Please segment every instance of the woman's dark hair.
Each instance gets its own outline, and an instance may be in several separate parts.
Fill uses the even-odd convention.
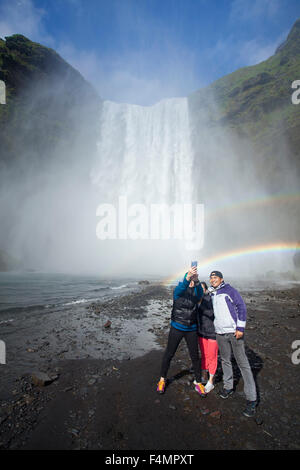
[[[202,283],[207,291],[208,287],[206,283],[207,282],[201,281],[201,285]]]

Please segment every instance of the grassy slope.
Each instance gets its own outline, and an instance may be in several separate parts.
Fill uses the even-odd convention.
[[[68,148],[82,130],[82,126],[78,128],[80,117],[96,111],[96,104],[99,99],[96,93],[80,74],[67,63],[53,50],[31,41],[20,35],[14,35],[0,41],[0,79],[6,83],[6,92],[7,104],[0,106],[0,137],[2,144],[0,151],[0,160],[7,162],[22,153],[25,148],[38,159],[43,155],[49,155],[47,151],[58,145]],[[28,125],[28,130],[24,136],[24,128]]]
[[[299,157],[300,141],[300,105],[292,105],[291,98],[293,91],[291,85],[294,80],[300,79],[300,20],[297,20],[284,44],[280,46],[274,55],[267,60],[256,65],[242,68],[214,82],[209,86],[196,92],[189,97],[190,106],[195,130],[199,124],[199,110],[204,108],[211,127],[221,125],[230,128],[238,134],[250,137],[254,145],[258,146],[265,156],[271,151],[281,135],[287,137],[290,150],[294,157]],[[213,101],[216,106],[211,105]]]

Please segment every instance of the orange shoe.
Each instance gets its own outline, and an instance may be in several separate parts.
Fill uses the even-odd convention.
[[[202,396],[206,396],[206,393],[204,385],[200,383],[196,383],[195,388],[196,391]]]
[[[166,382],[164,379],[160,379],[160,380],[157,385],[157,392],[161,394],[163,394],[165,392],[165,388]]]

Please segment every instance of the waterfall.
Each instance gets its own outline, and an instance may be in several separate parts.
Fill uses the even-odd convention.
[[[118,218],[107,239],[102,223],[100,231],[98,224],[96,231],[100,243],[105,243],[106,254],[112,253],[118,260],[118,267],[122,257],[124,269],[134,269],[142,260],[148,270],[170,272],[171,266],[182,266],[190,262],[194,245],[189,242],[195,239],[193,221],[194,214],[187,213],[186,206],[192,207],[194,201],[193,176],[193,154],[190,133],[188,101],[185,97],[164,100],[152,106],[147,107],[127,104],[120,104],[109,101],[103,102],[99,127],[98,158],[90,173],[92,185],[96,192],[99,205],[112,205],[118,208],[118,199],[125,197],[128,205],[142,207],[141,212],[146,211],[147,215],[136,217],[132,223],[132,214],[128,222]],[[153,206],[164,206],[156,219],[152,216]],[[122,224],[122,235],[119,228]],[[127,246],[121,243],[127,241]],[[99,213],[97,208],[97,215],[104,215]],[[128,227],[134,225],[133,230]],[[135,231],[136,226],[140,227]]]
[[[193,154],[191,144],[189,124],[188,103],[186,98],[166,99],[150,107],[126,104],[120,104],[109,101],[103,103],[100,126],[99,125],[98,159],[91,171],[91,181],[96,186],[100,198],[113,203],[118,195],[126,196],[129,202],[146,204],[165,203],[169,204],[178,203],[191,203],[193,199],[192,170],[193,162]]]

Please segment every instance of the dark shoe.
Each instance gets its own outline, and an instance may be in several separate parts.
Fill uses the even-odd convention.
[[[226,399],[233,393],[233,389],[227,389],[223,388],[219,393],[219,396],[224,399]]]
[[[254,416],[256,412],[256,408],[257,402],[255,401],[247,401],[247,405],[246,407],[243,411],[243,415],[247,417],[252,417]]]

